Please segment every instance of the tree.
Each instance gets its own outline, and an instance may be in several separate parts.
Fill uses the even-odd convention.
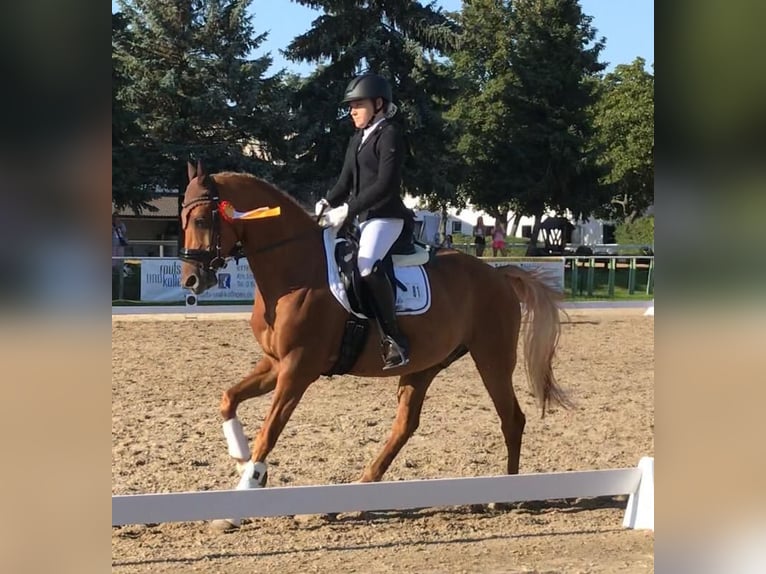
[[[654,202],[654,77],[645,70],[645,60],[639,57],[630,64],[618,65],[612,73],[607,74],[599,85],[600,98],[594,106],[594,119],[597,137],[603,149],[600,161],[608,171],[602,182],[609,187],[612,196],[610,202],[601,209],[599,214],[606,218],[630,223]]]
[[[597,153],[589,109],[595,101],[595,76],[606,67],[597,60],[605,39],[595,41],[596,32],[591,25],[592,18],[582,13],[578,0],[515,0],[512,4],[510,34],[512,38],[511,65],[518,82],[511,99],[512,122],[513,128],[509,134],[515,149],[520,175],[524,180],[515,198],[523,212],[536,217],[528,254],[535,252],[540,223],[546,208],[561,211],[568,209],[578,218],[586,217],[604,203],[605,190],[599,183],[601,171],[597,163]]]
[[[391,81],[398,113],[394,120],[402,123],[409,152],[404,169],[404,187],[409,193],[427,196],[437,203],[454,194],[455,163],[449,152],[450,130],[441,117],[453,90],[448,67],[433,56],[449,53],[456,38],[456,24],[439,9],[409,0],[346,0],[295,0],[302,4],[323,9],[324,13],[313,22],[310,30],[294,39],[286,49],[287,56],[294,61],[316,62],[318,68],[298,89],[293,100],[295,127],[294,152],[297,157],[290,169],[295,181],[309,189],[315,200],[324,193],[335,181],[340,170],[347,142],[354,128],[339,109],[345,87],[354,75],[366,70],[381,74]]]
[[[137,211],[152,208],[146,202],[152,189],[140,174],[148,172],[147,166],[142,165],[142,148],[145,143],[143,134],[138,127],[136,121],[136,114],[128,109],[122,97],[129,82],[121,62],[116,56],[115,45],[126,41],[125,36],[129,34],[123,13],[112,14],[112,83],[113,87],[112,100],[112,201],[118,209],[130,207]]]
[[[513,125],[512,94],[517,80],[511,65],[511,10],[509,1],[483,0],[465,0],[459,20],[462,32],[460,46],[453,56],[455,75],[461,92],[446,117],[454,122],[458,133],[456,148],[465,164],[460,190],[461,197],[506,224],[508,210],[518,207],[516,197],[522,193],[525,182],[521,176],[518,152],[511,136],[517,128]]]
[[[282,117],[274,111],[280,109],[280,78],[263,78],[271,60],[268,56],[250,60],[247,55],[260,45],[266,35],[255,35],[247,11],[251,0],[119,0],[125,24],[113,38],[114,67],[123,80],[119,82],[112,97],[118,104],[122,152],[133,146],[133,153],[118,154],[114,161],[123,175],[131,167],[140,187],[120,192],[134,204],[149,197],[150,190],[157,188],[177,189],[181,195],[187,184],[185,159],[204,156],[212,169],[247,169],[255,173],[268,174],[274,169],[268,162],[244,152],[246,146],[256,144],[267,157],[273,152],[272,142],[279,142],[283,136]]]

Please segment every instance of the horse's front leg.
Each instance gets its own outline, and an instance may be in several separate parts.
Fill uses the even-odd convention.
[[[241,402],[271,392],[276,386],[278,371],[278,364],[269,357],[265,357],[256,364],[255,368],[238,383],[225,391],[221,399],[220,410],[221,415],[224,420],[223,431],[227,441],[229,455],[237,460],[237,469],[241,473],[244,465],[251,457],[248,441],[241,424],[236,415],[236,409]]]
[[[265,394],[275,389],[278,380],[279,370],[279,364],[274,360],[268,357],[263,357],[256,365],[252,372],[245,376],[241,381],[224,392],[221,402],[220,411],[224,419],[223,428],[227,442],[229,454],[237,460],[237,469],[241,476],[237,489],[244,489],[265,486],[266,476],[265,465],[256,468],[252,460],[247,438],[240,422],[236,416],[236,408],[242,401]],[[215,529],[226,530],[239,527],[241,523],[241,518],[231,518],[227,519],[215,520],[211,523]]]
[[[266,458],[276,445],[277,440],[308,387],[317,377],[302,376],[290,369],[281,370],[277,378],[276,385],[270,409],[255,440],[251,460],[245,465],[238,488],[255,488],[265,486],[267,477]]]

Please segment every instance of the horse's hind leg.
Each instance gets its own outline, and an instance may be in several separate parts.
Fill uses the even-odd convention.
[[[475,342],[470,351],[484,384],[494,405],[501,422],[501,427],[508,455],[507,474],[517,474],[519,470],[519,462],[522,438],[526,420],[519,404],[512,385],[512,374],[516,364],[516,348],[518,337],[501,337],[502,330],[485,331],[480,340]]]
[[[418,427],[422,407],[427,390],[436,375],[442,370],[442,366],[436,366],[429,369],[400,377],[398,392],[398,406],[397,415],[390,436],[383,449],[376,459],[365,469],[361,478],[361,482],[372,482],[379,481],[402,448]]]

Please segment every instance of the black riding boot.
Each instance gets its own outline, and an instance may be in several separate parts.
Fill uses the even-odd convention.
[[[374,310],[380,327],[382,331],[383,347],[384,370],[406,365],[409,361],[409,344],[407,339],[399,329],[396,315],[394,294],[390,283],[382,267],[376,266],[372,273],[363,279],[373,298]]]

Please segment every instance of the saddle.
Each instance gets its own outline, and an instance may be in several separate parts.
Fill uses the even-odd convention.
[[[366,341],[371,320],[375,319],[375,312],[357,264],[357,257],[360,233],[357,226],[349,222],[339,230],[335,240],[334,255],[340,278],[347,295],[349,304],[354,312],[347,319],[339,355],[335,365],[323,375],[345,374],[353,367]],[[393,290],[395,300],[397,290],[407,291],[407,287],[397,279],[394,268],[423,266],[428,264],[434,257],[439,248],[422,243],[414,239],[412,222],[406,219],[402,232],[381,262]]]
[[[357,262],[357,256],[359,245],[359,228],[350,224],[343,227],[338,233],[335,244],[335,259],[341,279],[348,296],[350,305],[355,312],[370,317],[374,317],[374,312],[367,296]],[[432,260],[437,249],[429,245],[414,240],[411,230],[404,228],[399,237],[381,262],[396,296],[396,288],[406,291],[407,287],[397,279],[394,271],[396,267],[405,267],[426,265]]]

